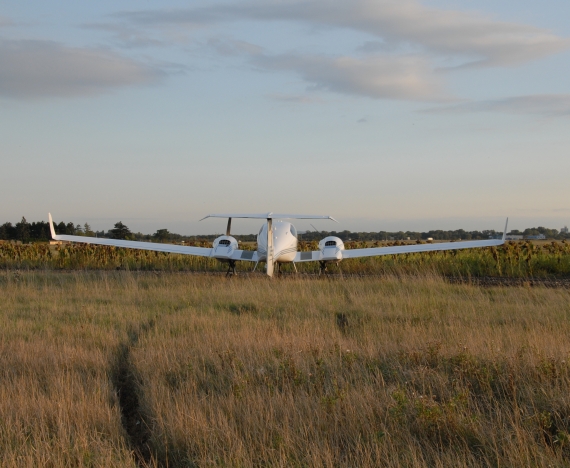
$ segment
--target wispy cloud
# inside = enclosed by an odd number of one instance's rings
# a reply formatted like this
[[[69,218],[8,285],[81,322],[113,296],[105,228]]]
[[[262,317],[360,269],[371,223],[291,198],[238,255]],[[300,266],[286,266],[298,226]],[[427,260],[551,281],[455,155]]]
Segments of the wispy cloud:
[[[224,19],[228,19],[231,17],[224,13],[224,6],[219,7],[201,8],[177,8],[131,11],[126,11],[115,13],[108,16],[118,20],[149,27],[167,27],[177,25],[192,29],[199,29],[204,27],[209,24],[216,23]]]
[[[214,37],[207,40],[207,45],[215,50],[219,54],[225,56],[254,55],[258,55],[263,52],[263,48],[257,45],[244,41],[237,40],[229,38]]]
[[[274,94],[270,94],[265,97],[277,101],[286,103],[301,104],[310,104],[323,102],[323,100],[316,96],[299,95],[295,95],[283,94],[276,93]]]
[[[115,23],[114,37],[126,45],[152,43],[148,37],[161,37],[166,43],[187,42],[197,30],[212,28],[212,37],[205,42],[207,49],[223,57],[241,56],[260,69],[295,73],[313,89],[374,98],[433,101],[449,100],[445,87],[442,63],[446,68],[511,66],[535,60],[570,48],[570,39],[561,37],[545,29],[520,23],[500,21],[477,12],[427,7],[418,0],[252,0],[245,0],[199,8],[161,9],[119,12],[109,16]],[[369,36],[354,54],[323,55],[317,50],[311,55],[294,51],[288,54],[275,53],[270,43],[253,44],[235,39],[223,37],[215,27],[220,27],[225,23],[239,21],[307,23],[313,28],[354,30]],[[515,106],[511,102],[502,104],[505,108]]]
[[[85,96],[103,93],[121,87],[155,83],[161,79],[164,73],[141,63],[106,50],[67,47],[51,41],[25,40],[0,40],[0,96],[12,98],[29,99],[57,96],[62,97]]]
[[[434,74],[428,62],[420,57],[376,57],[361,59],[346,57],[333,58],[321,56],[285,55],[275,56],[260,55],[254,58],[253,63],[265,69],[279,71],[291,71],[297,73],[314,88],[327,90],[339,93],[365,96],[379,99],[383,98],[417,100],[436,100],[445,99],[438,76]]]
[[[82,25],[83,29],[89,29],[102,31],[110,33],[115,43],[123,47],[129,48],[164,47],[168,46],[168,42],[153,37],[140,28],[122,24],[106,23],[90,23]]]
[[[417,0],[311,0],[287,2],[276,0],[265,0],[257,2],[236,3],[196,9],[154,10],[118,13],[115,17],[140,26],[151,27],[180,26],[188,28],[198,28],[220,22],[244,19],[264,21],[299,21],[317,25],[352,29],[381,38],[385,45],[406,47],[413,46],[433,53],[463,57],[467,63],[490,66],[503,66],[522,63],[549,55],[570,48],[570,40],[562,38],[545,29],[523,24],[499,21],[479,13],[426,7]],[[365,47],[373,47],[374,43],[370,43]]]
[[[463,113],[486,112],[498,112],[514,114],[526,114],[539,115],[547,117],[553,117],[570,116],[570,94],[542,94],[540,95],[519,96],[502,99],[461,103],[427,109],[422,112],[429,113]]]

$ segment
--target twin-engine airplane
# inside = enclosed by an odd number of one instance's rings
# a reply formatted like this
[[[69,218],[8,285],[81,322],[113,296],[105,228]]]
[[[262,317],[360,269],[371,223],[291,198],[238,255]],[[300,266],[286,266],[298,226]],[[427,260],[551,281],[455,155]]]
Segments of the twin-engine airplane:
[[[327,236],[319,242],[317,251],[297,252],[298,240],[296,228],[285,219],[327,219],[337,221],[329,216],[270,213],[260,214],[211,214],[202,219],[211,218],[228,218],[226,234],[215,239],[212,248],[207,248],[90,237],[65,235],[56,235],[51,215],[49,217],[51,236],[55,240],[78,242],[200,256],[213,258],[228,264],[228,275],[235,273],[236,262],[241,261],[255,262],[256,266],[260,262],[266,262],[266,274],[271,277],[276,269],[279,273],[281,264],[292,263],[296,271],[295,264],[299,262],[320,261],[321,273],[325,271],[328,263],[339,263],[342,259],[397,254],[485,247],[502,245],[505,241],[508,219],[502,239],[490,240],[407,245],[399,246],[345,250],[344,243],[339,237]],[[257,251],[240,250],[237,240],[230,233],[232,218],[250,218],[267,220],[260,228],[257,238]]]

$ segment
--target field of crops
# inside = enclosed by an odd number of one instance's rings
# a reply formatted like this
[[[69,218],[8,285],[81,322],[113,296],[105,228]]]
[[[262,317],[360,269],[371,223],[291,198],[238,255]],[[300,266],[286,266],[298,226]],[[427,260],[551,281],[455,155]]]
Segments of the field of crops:
[[[422,274],[431,273],[448,276],[476,277],[487,276],[526,278],[570,277],[570,244],[564,241],[547,243],[511,242],[497,248],[473,249],[457,251],[420,253],[347,260],[340,263],[340,271],[347,274]],[[108,270],[155,271],[222,271],[227,267],[216,260],[191,256],[82,244],[51,246],[39,243],[26,245],[3,243],[0,247],[0,269]],[[318,273],[318,262],[299,263],[297,267],[301,273]],[[306,243],[300,242],[300,250],[317,250],[317,242]],[[238,271],[251,271],[254,264],[247,262],[238,262]],[[348,244],[347,248],[359,248],[365,246],[353,242]],[[243,249],[254,249],[255,245],[244,244]],[[339,271],[333,264],[329,271],[334,272]],[[290,266],[284,268],[284,272],[292,271]],[[382,244],[383,245],[398,245],[398,243]],[[211,246],[205,243],[201,246]]]
[[[280,281],[248,275],[228,281],[220,277],[166,272],[6,270],[0,272],[0,467],[66,466],[87,467],[161,466],[178,467],[232,466],[384,467],[570,466],[570,290],[538,287],[482,288],[470,285],[453,285],[431,275],[349,278],[324,281],[301,277]]]

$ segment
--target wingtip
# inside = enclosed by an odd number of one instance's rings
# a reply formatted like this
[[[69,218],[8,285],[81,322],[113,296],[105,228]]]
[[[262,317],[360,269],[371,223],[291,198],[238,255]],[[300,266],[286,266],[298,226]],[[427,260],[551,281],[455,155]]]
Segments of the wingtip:
[[[509,218],[507,216],[506,221],[504,231],[502,239],[503,242],[505,242],[506,238],[507,229],[508,225],[508,222]]]
[[[54,227],[51,213],[48,213],[49,224],[50,226],[50,231],[52,239],[56,240],[56,235]]]

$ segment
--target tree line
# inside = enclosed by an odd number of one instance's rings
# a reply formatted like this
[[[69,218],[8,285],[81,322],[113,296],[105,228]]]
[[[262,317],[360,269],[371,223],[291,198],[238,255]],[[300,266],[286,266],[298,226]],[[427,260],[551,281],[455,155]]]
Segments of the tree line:
[[[345,241],[374,241],[397,240],[425,240],[429,238],[436,240],[471,240],[486,239],[499,236],[503,234],[494,230],[470,231],[460,230],[433,230],[425,232],[405,231],[392,232],[384,231],[375,232],[327,231],[307,231],[299,235],[300,240],[308,241],[319,240],[327,236],[335,236]],[[113,228],[106,231],[93,231],[88,223],[82,225],[61,221],[53,224],[56,234],[107,238],[153,242],[213,241],[219,234],[190,236],[172,233],[165,229],[159,229],[153,234],[134,233],[121,221],[115,223]],[[13,240],[25,243],[47,241],[51,238],[50,233],[49,223],[44,221],[29,223],[23,216],[21,221],[15,224],[8,222],[0,225],[0,240]],[[543,234],[549,239],[570,239],[569,233],[543,227],[528,228],[523,231],[513,230],[508,234],[528,236]],[[256,234],[247,235],[233,235],[236,239],[245,242],[256,242]]]
[[[390,232],[386,231],[372,232],[353,232],[345,230],[340,232],[332,231],[307,231],[301,234],[302,239],[308,241],[319,240],[326,236],[334,236],[338,237],[344,241],[377,241],[400,240],[426,240],[430,238],[436,240],[479,240],[502,237],[503,232],[495,231],[496,230],[468,231],[460,229],[457,230],[431,230],[426,232],[406,231]],[[554,229],[542,227],[535,228],[528,228],[523,231],[515,230],[510,231],[508,234],[512,235],[535,236],[543,233],[547,239],[566,239],[570,238],[570,234]]]

